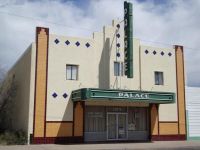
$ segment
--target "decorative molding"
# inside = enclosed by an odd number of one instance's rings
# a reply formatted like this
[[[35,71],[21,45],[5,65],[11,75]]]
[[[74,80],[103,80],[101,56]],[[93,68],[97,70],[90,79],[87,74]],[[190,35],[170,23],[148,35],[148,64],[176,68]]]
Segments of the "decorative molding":
[[[69,45],[70,43],[69,39],[68,41],[67,39],[65,42],[66,45]]]
[[[161,56],[164,56],[166,53],[166,57],[168,55],[170,58],[173,54],[170,52],[160,51],[160,52],[155,50],[151,50],[145,49],[144,52],[145,54],[149,54],[150,52],[154,55],[155,55],[159,52]]]
[[[186,107],[185,100],[185,76],[184,65],[184,61],[183,46],[177,45],[174,46],[175,50],[175,54],[176,68],[176,74],[177,92],[177,100],[178,122],[178,130],[179,134],[186,134],[187,132],[186,116],[186,112],[185,107]],[[184,121],[185,127],[182,126],[183,123]],[[184,119],[183,116],[181,118],[181,114],[183,115],[184,113]],[[179,106],[182,104],[183,108]],[[180,123],[181,121],[182,123]],[[183,129],[185,130],[182,130]]]
[[[158,106],[155,104],[151,104],[150,107],[150,129],[149,129],[150,131],[150,135],[158,135],[159,133],[159,125],[158,120],[159,122],[158,118],[159,120],[158,115],[159,117],[158,110]]]
[[[54,99],[55,98],[59,95],[58,94],[54,92],[52,95]]]
[[[60,41],[58,39],[55,39],[54,41],[57,45]]]
[[[146,48],[145,53],[146,54],[150,53],[149,52]]]
[[[83,140],[84,142],[85,132],[85,101],[82,102],[83,114]]]
[[[159,121],[159,123],[178,123],[178,121]]]
[[[120,34],[118,32],[116,35],[117,38],[120,38]]]
[[[46,74],[45,73],[46,80],[41,82],[45,82],[45,86],[44,93],[42,93],[44,98],[44,108],[41,109],[44,109],[44,116],[43,120],[44,128],[42,133],[39,133],[39,131],[37,131],[37,134],[42,134],[39,136],[45,136],[46,128],[45,122],[46,120],[46,110],[47,92],[47,84],[48,60],[48,54],[49,36],[49,29],[47,28],[41,27],[37,27],[36,30],[36,53],[35,70],[35,81],[34,98],[34,107],[33,124],[33,137],[35,137],[36,129],[36,117],[40,115],[36,115],[37,111],[37,107],[40,105],[36,103],[40,102],[42,102],[37,100],[38,97],[41,98],[41,93],[38,94],[37,88],[41,86],[37,85],[42,81],[38,81],[40,78],[37,77],[42,75],[40,74],[42,73],[38,73],[38,65],[40,68],[39,70],[41,70],[41,68],[40,64],[37,64],[39,63],[37,62],[42,60],[40,55],[44,55],[46,57],[46,61],[45,68],[43,68]],[[46,42],[43,43],[39,45],[39,39],[40,39],[43,40],[45,39],[46,37]],[[45,49],[44,50],[44,45],[47,48]],[[42,49],[44,51],[46,52],[41,52]],[[40,47],[41,50],[39,50]],[[40,37],[38,36],[42,36]],[[45,37],[41,37],[43,36]],[[37,106],[35,105],[37,104]]]
[[[80,46],[80,42],[78,40],[75,44],[77,47]]]
[[[159,104],[156,105],[156,106],[158,118],[158,135],[160,135],[160,129],[159,118],[160,120],[159,115]]]
[[[46,121],[46,123],[73,123],[73,121]]]
[[[171,57],[172,55],[171,51],[170,53],[169,51],[168,56]]]
[[[153,53],[155,55],[158,53],[154,50]]]
[[[83,136],[84,134],[84,116],[85,102],[83,101],[76,101],[78,102],[74,103],[74,109],[73,116],[74,114],[73,119],[74,119],[73,122],[73,134],[71,135],[76,136]]]
[[[48,80],[48,67],[49,53],[49,30],[48,28],[47,39],[47,54],[46,58],[47,56],[46,61],[46,86],[45,101],[45,110],[44,125],[44,135],[46,138],[46,123],[47,109],[47,94]]]
[[[84,45],[88,48],[90,47],[90,44],[88,42]]]
[[[65,92],[63,95],[63,99],[64,97],[66,99],[68,96],[67,92],[66,94]]]
[[[30,139],[30,143],[33,144],[60,144],[75,143],[83,143],[84,141],[82,136],[77,136],[75,137],[32,137],[34,138]]]
[[[186,140],[186,135],[152,135],[151,137],[151,141],[171,141],[182,140]]]

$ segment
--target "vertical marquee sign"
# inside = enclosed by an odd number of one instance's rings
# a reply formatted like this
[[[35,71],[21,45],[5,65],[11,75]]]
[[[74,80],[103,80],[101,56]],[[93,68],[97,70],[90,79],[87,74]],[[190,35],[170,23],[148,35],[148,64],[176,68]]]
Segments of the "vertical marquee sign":
[[[133,78],[133,24],[132,7],[132,3],[126,2],[125,0],[124,5],[124,57],[125,71],[125,75],[129,78]]]

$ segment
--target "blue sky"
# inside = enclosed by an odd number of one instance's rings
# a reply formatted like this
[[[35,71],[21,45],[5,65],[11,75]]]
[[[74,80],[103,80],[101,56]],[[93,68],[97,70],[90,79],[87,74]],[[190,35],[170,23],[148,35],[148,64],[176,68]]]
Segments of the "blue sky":
[[[150,1],[150,2],[155,4],[158,5],[165,5],[170,1],[172,0],[136,0],[138,1],[136,2],[144,3],[149,2]]]
[[[86,8],[88,5],[90,1],[88,0],[62,0],[60,1],[64,3],[67,2],[71,2],[75,4],[77,6],[81,8]]]
[[[2,0],[0,3],[0,17],[1,21],[0,28],[0,68],[5,68],[6,71],[12,66],[23,53],[28,46],[35,40],[35,27],[38,26],[50,27],[50,33],[67,36],[91,37],[93,31],[101,31],[103,26],[111,24],[112,19],[118,19],[123,20],[123,0]],[[141,39],[141,43],[144,44],[165,47],[171,47],[175,44],[179,44],[185,46],[185,61],[187,73],[187,81],[188,85],[196,86],[200,86],[200,70],[197,64],[198,64],[200,56],[200,50],[199,46],[200,34],[199,24],[200,24],[200,0],[128,0],[133,3],[134,29],[134,37]]]

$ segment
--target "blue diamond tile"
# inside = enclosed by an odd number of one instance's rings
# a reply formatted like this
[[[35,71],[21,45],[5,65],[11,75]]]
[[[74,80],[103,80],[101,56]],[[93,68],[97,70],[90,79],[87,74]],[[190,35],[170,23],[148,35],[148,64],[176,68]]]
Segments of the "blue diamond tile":
[[[117,28],[120,28],[120,24],[117,24]]]
[[[155,56],[157,52],[154,50],[153,53]]]
[[[163,50],[161,53],[162,57],[164,54]]]
[[[91,46],[90,45],[88,42],[85,44],[87,48]]]
[[[75,43],[77,47],[78,45],[79,47],[80,43],[78,41]]]
[[[63,95],[64,98],[67,98],[68,96],[65,92]]]
[[[145,52],[147,54],[150,52],[146,49]]]
[[[57,44],[59,43],[59,40],[57,39],[56,38],[54,42]]]
[[[55,99],[58,95],[54,92],[52,95]]]
[[[115,37],[120,38],[120,34],[119,33],[115,35],[117,36]]]
[[[120,57],[120,53],[119,52],[115,55],[118,57]]]
[[[167,54],[170,56],[172,56],[172,53],[170,52]]]
[[[116,46],[119,47],[120,47],[120,43],[117,43]]]
[[[70,43],[68,40],[64,43],[67,45],[71,44]]]

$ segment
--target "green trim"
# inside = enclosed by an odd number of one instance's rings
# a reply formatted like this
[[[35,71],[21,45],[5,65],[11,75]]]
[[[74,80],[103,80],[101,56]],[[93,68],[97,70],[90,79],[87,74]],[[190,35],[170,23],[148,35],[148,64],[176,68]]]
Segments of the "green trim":
[[[200,140],[200,137],[187,137],[187,140]]]
[[[125,58],[124,56],[125,70],[125,75],[129,78],[133,78],[133,22],[132,7],[132,3],[126,2],[125,0],[124,5],[124,23],[125,21],[124,30],[125,35],[124,38],[124,43],[126,43],[124,47],[124,54]]]
[[[188,110],[186,110],[186,117],[187,129],[187,140],[189,140],[189,123],[188,114]]]
[[[108,99],[106,100],[125,101],[138,102],[157,103],[174,103],[175,101],[175,93],[167,92],[145,91],[127,90],[110,90],[91,88],[84,88],[74,91],[72,91],[72,99],[73,101],[90,100],[103,100]]]

